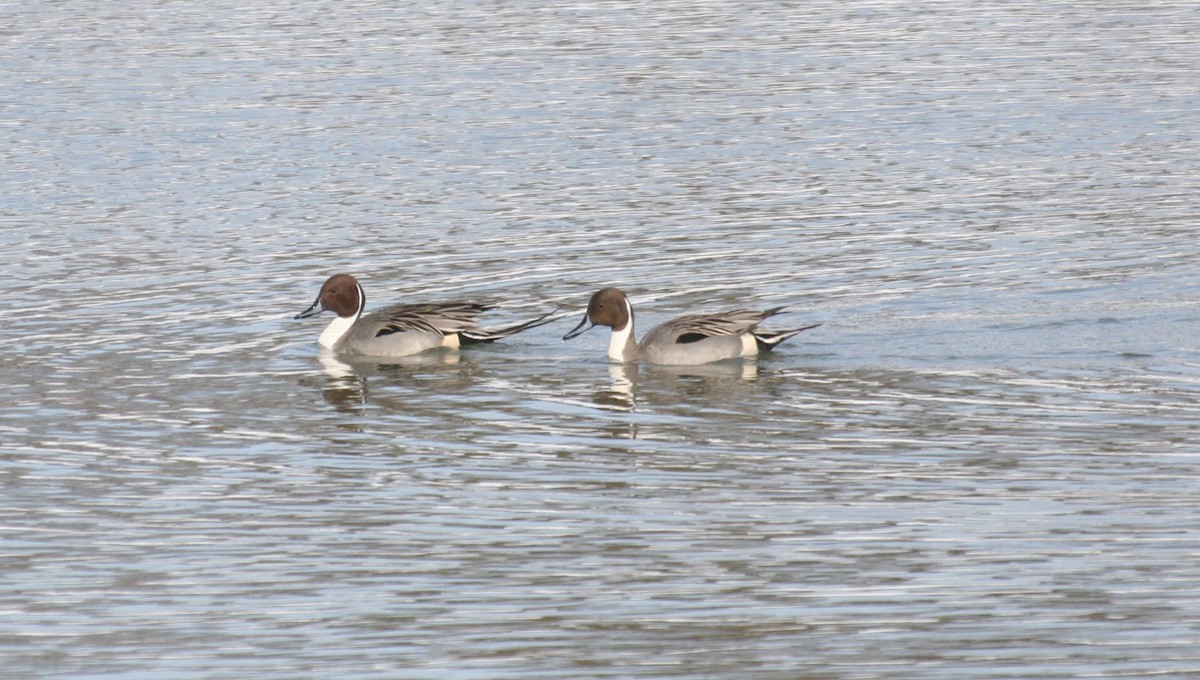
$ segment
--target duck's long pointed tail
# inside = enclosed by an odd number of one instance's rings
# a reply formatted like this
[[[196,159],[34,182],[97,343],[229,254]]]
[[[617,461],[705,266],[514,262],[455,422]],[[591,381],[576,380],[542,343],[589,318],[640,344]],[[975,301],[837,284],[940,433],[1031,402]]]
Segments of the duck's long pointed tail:
[[[752,333],[761,352],[766,352],[771,350],[784,341],[804,331],[820,326],[822,324],[815,324],[796,329],[777,331],[772,331],[757,329]]]
[[[559,308],[551,312],[531,320],[507,327],[492,330],[476,328],[467,329],[459,332],[460,341],[462,345],[489,343],[508,337],[529,329],[550,323],[568,314]]]

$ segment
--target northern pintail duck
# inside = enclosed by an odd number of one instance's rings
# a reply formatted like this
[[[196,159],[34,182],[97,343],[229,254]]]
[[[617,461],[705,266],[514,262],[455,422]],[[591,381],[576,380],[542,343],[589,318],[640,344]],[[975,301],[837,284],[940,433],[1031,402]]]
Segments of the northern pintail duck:
[[[761,351],[768,351],[789,338],[818,324],[790,330],[768,331],[758,329],[757,325],[765,319],[783,311],[783,306],[758,312],[741,309],[721,313],[686,315],[665,322],[655,327],[639,343],[634,338],[634,314],[627,296],[619,289],[609,287],[592,294],[585,317],[578,326],[564,336],[564,340],[571,339],[598,325],[610,326],[612,330],[608,352],[610,358],[619,362],[630,362],[641,359],[654,363],[670,365],[697,365],[717,361],[757,355]]]
[[[312,317],[326,310],[332,311],[337,315],[319,336],[317,344],[335,351],[372,356],[389,357],[408,356],[438,347],[455,348],[466,345],[491,342],[552,321],[551,313],[533,320],[497,330],[484,330],[475,326],[476,318],[491,307],[476,303],[460,302],[391,305],[364,315],[366,297],[360,284],[350,274],[336,274],[325,281],[314,303],[294,318],[301,319]]]

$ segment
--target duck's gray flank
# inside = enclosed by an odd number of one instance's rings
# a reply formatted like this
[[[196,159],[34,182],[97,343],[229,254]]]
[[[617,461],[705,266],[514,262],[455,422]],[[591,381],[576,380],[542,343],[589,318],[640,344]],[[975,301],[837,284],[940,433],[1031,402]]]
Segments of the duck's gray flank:
[[[366,295],[358,281],[350,274],[336,274],[326,280],[313,304],[294,318],[301,319],[315,316],[325,311],[332,311],[336,316],[318,338],[319,345],[341,352],[372,356],[391,357],[411,355],[438,347],[457,348],[461,346],[495,341],[554,320],[554,312],[514,325],[497,329],[482,329],[477,326],[477,318],[492,307],[484,304],[458,301],[435,303],[395,304],[365,314]]]
[[[786,307],[777,307],[761,311],[739,309],[712,314],[692,314],[678,317],[656,326],[638,343],[634,335],[634,315],[632,306],[624,292],[615,288],[605,288],[592,295],[583,320],[571,331],[564,336],[564,340],[575,337],[597,325],[608,325],[612,330],[608,354],[614,361],[629,362],[641,359],[654,363],[680,365],[695,365],[754,355],[771,350],[779,344],[801,332],[820,325],[815,324],[793,329],[767,331],[757,328],[762,321],[785,311]]]

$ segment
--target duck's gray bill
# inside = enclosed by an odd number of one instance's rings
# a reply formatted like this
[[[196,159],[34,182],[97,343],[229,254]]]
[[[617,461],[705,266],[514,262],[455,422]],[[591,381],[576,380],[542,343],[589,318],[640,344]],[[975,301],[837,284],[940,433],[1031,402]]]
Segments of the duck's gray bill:
[[[293,319],[303,319],[311,317],[321,313],[324,309],[320,302],[319,298],[306,310],[296,315]]]
[[[583,320],[572,330],[563,336],[563,341],[568,340],[578,336],[594,327],[589,318],[586,312],[585,312]]]

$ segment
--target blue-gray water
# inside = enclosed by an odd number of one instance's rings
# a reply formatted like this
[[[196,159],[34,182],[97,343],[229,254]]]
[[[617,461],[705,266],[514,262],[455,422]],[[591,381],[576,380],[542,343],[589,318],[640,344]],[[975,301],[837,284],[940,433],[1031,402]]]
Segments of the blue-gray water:
[[[934,678],[1193,677],[1200,672],[1200,352],[1196,349],[1200,293],[1200,8],[1190,2],[438,3],[179,3],[138,1],[10,4],[0,9],[0,168],[0,442],[0,658],[11,677],[200,678]],[[581,306],[596,287],[617,284],[631,293],[641,327],[685,311],[790,305],[776,325],[822,323],[761,360],[690,370],[610,367],[600,329],[563,344],[576,315],[488,347],[379,366],[345,364],[316,351],[321,322],[292,320],[333,271],[357,273],[372,303],[469,298],[496,304],[490,325]]]

